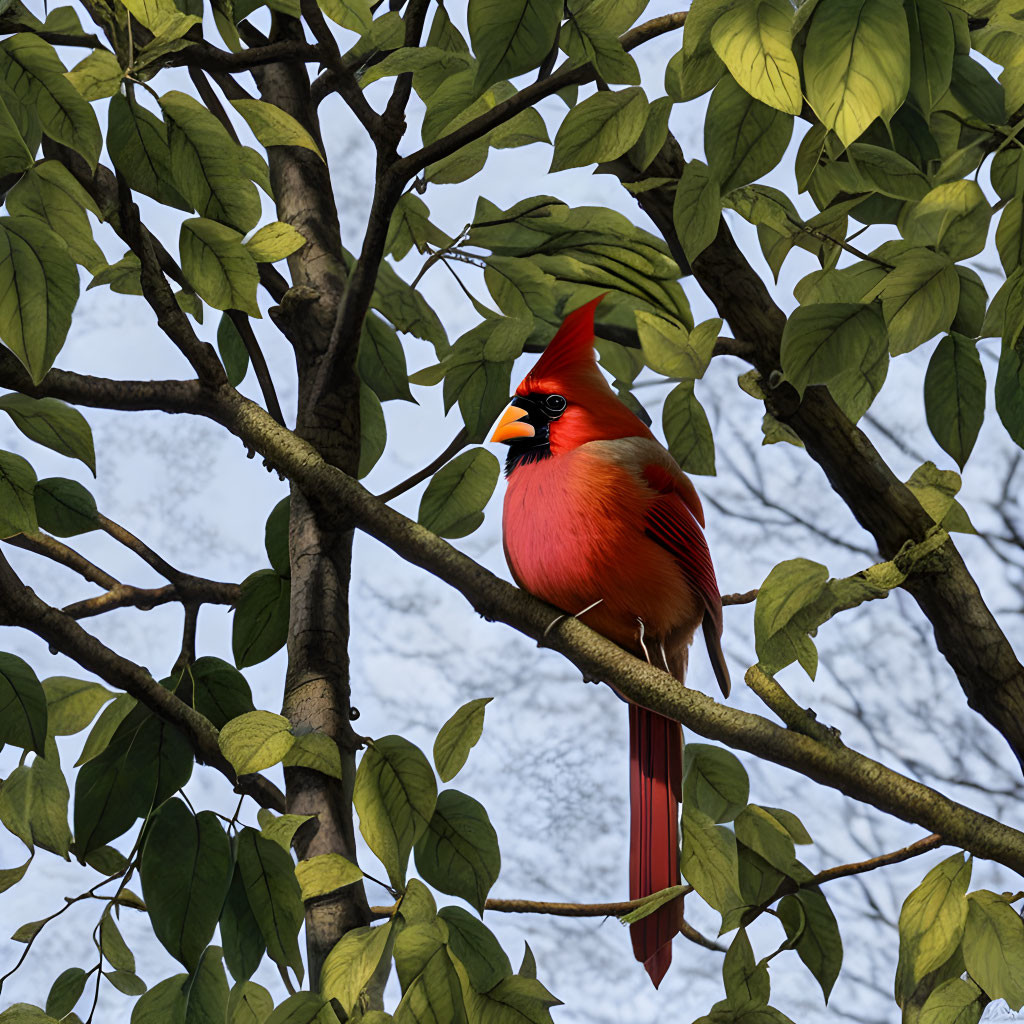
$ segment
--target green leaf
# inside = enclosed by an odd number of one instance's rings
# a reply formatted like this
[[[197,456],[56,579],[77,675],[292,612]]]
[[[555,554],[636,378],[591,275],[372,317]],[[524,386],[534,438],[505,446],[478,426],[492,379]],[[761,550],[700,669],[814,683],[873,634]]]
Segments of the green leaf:
[[[7,211],[12,215],[33,218],[48,226],[64,242],[71,257],[93,274],[106,267],[106,258],[93,238],[92,231],[85,210],[89,209],[98,216],[100,212],[93,200],[66,168],[56,161],[48,160],[28,170],[6,196]]]
[[[800,888],[796,894],[785,896],[779,905],[779,914],[789,939],[795,942],[795,947],[801,960],[820,984],[826,1004],[841,968],[843,956],[843,947],[836,919],[819,888]]]
[[[894,151],[878,146],[857,142],[848,147],[847,154],[857,173],[867,185],[883,195],[906,200],[920,200],[930,189],[928,178],[909,160]]]
[[[985,994],[972,980],[953,978],[940,983],[928,996],[921,1008],[918,1024],[976,1024],[980,1019],[987,1001]]]
[[[190,970],[194,970],[216,927],[232,876],[232,857],[230,843],[216,815],[208,810],[194,816],[181,800],[172,799],[159,808],[151,819],[142,853],[140,870],[143,894],[153,929],[158,939],[171,955]]]
[[[38,527],[33,495],[36,482],[35,472],[26,460],[12,453],[0,451],[0,538],[6,538],[21,533],[35,533]]]
[[[301,979],[302,973],[302,961],[297,940],[298,931],[302,924],[304,913],[299,884],[296,878],[291,857],[276,843],[263,837],[252,828],[244,828],[239,835],[237,845],[237,862],[249,904],[267,946],[268,955],[279,965],[292,967]]]
[[[649,916],[657,910],[684,894],[684,888],[681,884],[666,888],[643,898],[639,904],[627,912],[619,916],[619,920],[624,924],[633,924]]]
[[[338,744],[327,734],[315,732],[308,732],[297,736],[282,761],[283,767],[304,767],[313,769],[321,773],[340,780],[342,776],[342,768]]]
[[[900,0],[821,0],[812,13],[803,60],[805,86],[808,102],[826,128],[834,130],[844,146],[854,142],[877,117],[888,121],[905,100],[910,82],[910,47],[906,15]]]
[[[95,473],[95,455],[91,430],[85,418],[77,409],[55,398],[33,398],[26,395],[13,393],[0,396],[0,409],[9,415],[18,429],[29,438],[63,455],[81,460]]]
[[[101,918],[99,932],[100,948],[106,961],[118,971],[134,973],[135,969],[135,959],[120,933],[115,923],[108,907],[104,912]]]
[[[426,831],[437,801],[436,780],[427,760],[418,748],[401,737],[391,735],[375,740],[363,755],[358,768],[352,798],[360,821],[360,830],[369,847],[386,868],[393,886],[402,889],[410,852],[421,835]]]
[[[78,271],[63,241],[45,225],[31,217],[2,217],[0,221],[0,338],[27,369],[34,383],[40,383],[64,345],[79,292]]]
[[[47,746],[49,758],[36,757],[30,766],[22,765],[14,769],[0,789],[0,821],[29,848],[39,846],[67,859],[72,836],[68,825],[69,788],[60,768],[55,746],[51,739]]]
[[[739,760],[733,753],[721,747],[703,743],[688,742],[684,748],[683,802],[688,807],[702,812],[714,822],[719,823],[730,821],[746,806],[749,798],[749,780],[746,772]]]
[[[263,1024],[333,1024],[338,1019],[332,1008],[326,1008],[324,997],[312,992],[299,992],[283,1000]],[[368,1024],[373,1024],[371,1013],[360,1018]]]
[[[16,174],[31,167],[34,161],[34,149],[30,149],[28,144],[11,112],[8,100],[4,96],[0,96],[0,175]],[[37,146],[38,140],[34,140]]]
[[[403,992],[402,999],[395,1011],[395,1024],[467,1024],[460,980],[445,943],[443,931],[435,922],[429,924],[414,924],[403,928],[394,943],[394,956]]]
[[[539,66],[555,43],[561,17],[561,8],[545,0],[469,0],[467,19],[471,42],[478,64],[475,87],[478,94],[494,82],[514,77]]]
[[[442,908],[437,915],[448,926],[448,945],[452,953],[465,969],[471,986],[476,992],[487,992],[503,979],[512,975],[512,968],[508,957],[491,931],[479,920],[462,908],[452,906]]]
[[[75,766],[79,766],[101,753],[108,746],[118,727],[136,705],[135,699],[126,694],[117,695],[111,704],[103,710],[86,740],[81,754]]]
[[[626,152],[639,139],[647,118],[648,102],[642,89],[637,86],[617,91],[598,92],[569,111],[556,135],[550,172],[612,160]]]
[[[635,317],[642,350],[648,366],[656,372],[669,377],[692,380],[701,378],[710,362],[713,348],[722,324],[720,319],[708,321],[690,333],[681,324],[642,310],[636,310]]]
[[[232,139],[218,119],[196,100],[179,91],[170,91],[159,98],[167,124],[171,167],[175,186],[202,217],[221,222],[243,233],[253,229],[261,214],[261,202],[256,187],[242,172],[241,147]]]
[[[239,776],[261,771],[280,762],[295,741],[287,718],[264,710],[254,710],[232,719],[223,726],[219,735],[220,749]]]
[[[1022,224],[1022,200],[1018,197],[1014,197],[1006,205],[1000,217],[996,233],[996,243],[1001,263],[1006,274],[1010,274],[1024,262],[1024,243],[1021,238],[1024,234],[1024,224]]]
[[[725,72],[725,66],[713,49],[711,41],[711,32],[719,17],[733,7],[733,0],[691,0],[684,29],[682,50],[670,60],[666,69],[665,82],[666,92],[676,101],[685,101],[696,98],[714,87]]]
[[[18,33],[0,42],[0,79],[18,99],[38,112],[40,122],[46,135],[82,155],[92,169],[96,168],[102,143],[100,128],[94,111],[73,85],[65,77],[65,68],[51,45],[32,33]]]
[[[87,489],[76,481],[64,478],[47,478],[36,483],[33,494],[39,526],[57,537],[66,537],[79,535],[99,528],[98,515],[95,500]]]
[[[117,970],[113,971],[104,971],[103,976],[121,993],[131,996],[138,996],[144,994],[147,990],[146,983],[133,972]]]
[[[265,549],[272,568],[281,576],[288,577],[290,573],[289,544],[290,512],[290,497],[286,496],[277,503],[268,515],[265,527],[264,538]]]
[[[715,824],[711,818],[696,808],[685,808],[682,820],[683,832],[680,868],[683,876],[709,905],[723,914],[740,901],[736,839],[732,832],[723,826]]]
[[[960,475],[952,471],[937,469],[934,463],[928,461],[916,469],[907,482],[908,487],[923,507],[936,522],[950,531],[975,532],[966,513],[955,499],[961,485]]]
[[[926,118],[930,115],[950,85],[955,47],[953,23],[943,4],[935,0],[909,0],[904,5],[908,21],[910,48],[910,73],[909,96]]]
[[[260,985],[243,979],[233,986],[229,994],[226,1019],[229,1024],[265,1024],[274,1009],[273,999],[268,991]],[[225,950],[225,964],[227,961],[227,954]]]
[[[561,1004],[537,979],[519,976],[511,976],[503,979],[485,994],[463,988],[470,1021],[484,1021],[495,1024],[552,1024],[549,1007]]]
[[[47,727],[47,704],[45,692],[31,667],[21,658],[9,653],[0,653],[0,743],[8,743],[44,756]]]
[[[433,752],[434,763],[441,781],[448,782],[455,777],[465,764],[470,750],[476,745],[482,733],[486,705],[494,698],[488,697],[475,699],[461,706],[446,722],[439,731],[434,743]]]
[[[713,91],[706,115],[704,137],[705,150],[711,175],[717,179],[723,194],[759,178],[774,168],[784,156],[792,134],[793,117],[770,107],[750,95],[728,75],[720,81]]]
[[[190,744],[177,728],[161,720],[144,708],[136,706],[118,726],[107,747],[83,765],[76,779],[73,815],[76,851],[81,857],[125,833],[139,817],[143,817],[187,783],[192,771],[194,755]],[[109,712],[116,712],[116,700],[101,716],[93,731],[99,730]]]
[[[46,1000],[46,1013],[51,1017],[58,1019],[65,1017],[71,1012],[83,993],[88,976],[82,968],[72,967],[62,972],[53,983]]]
[[[361,382],[360,387],[360,455],[357,475],[359,479],[364,478],[373,468],[383,453],[386,443],[386,426],[381,403],[371,388]]]
[[[968,973],[990,999],[1005,999],[1012,1010],[1020,1010],[1024,1003],[1024,922],[1003,896],[984,890],[970,893],[966,901],[967,907],[966,922],[958,915],[963,937],[963,954]]]
[[[183,222],[180,229],[180,243],[182,269],[189,282],[205,302],[217,309],[239,309],[254,317],[261,317],[256,296],[259,279],[259,270],[255,259],[241,241],[242,235],[226,225],[204,218],[192,218]]]
[[[458,538],[473,532],[483,521],[483,509],[489,500],[497,483],[500,467],[494,455],[482,448],[474,448],[455,457],[434,475],[423,494],[417,520],[424,526],[443,537]]]
[[[95,275],[86,290],[106,284],[110,286],[111,290],[121,294],[142,295],[141,276],[141,265],[137,256],[133,253],[129,252],[120,260],[108,266]]]
[[[755,4],[740,4],[724,12],[715,22],[711,32],[712,46],[739,85],[754,98],[785,113],[799,114],[802,106],[799,68],[791,47],[792,7],[784,0],[760,0]]]
[[[337,999],[346,1013],[350,1013],[357,1004],[363,991],[373,976],[391,941],[392,920],[380,926],[356,928],[347,932],[328,954],[323,964],[320,986],[321,994],[327,999]]]
[[[245,120],[258,140],[264,147],[277,146],[296,146],[310,150],[320,156],[320,150],[307,130],[291,115],[272,103],[250,99],[236,99],[229,102]]]
[[[357,366],[361,380],[371,388],[382,402],[395,399],[414,401],[409,388],[408,371],[404,350],[394,330],[382,320],[371,313],[365,320],[359,347]]]
[[[97,683],[66,677],[50,677],[41,682],[47,705],[47,727],[50,736],[72,735],[84,729],[92,720],[101,707],[117,695]]]
[[[496,834],[484,808],[478,801],[456,790],[445,790],[439,794],[433,814],[426,829],[415,843],[417,869],[426,882],[443,892],[463,898],[483,914],[485,900],[500,871],[500,854]]]
[[[929,871],[922,882],[904,901],[899,920],[901,969],[909,976],[911,991],[922,978],[945,962],[954,952],[963,938],[968,914],[968,902],[965,897],[971,874],[971,861],[960,852],[946,859]]]
[[[243,340],[229,313],[225,312],[221,317],[218,325],[217,336],[218,351],[230,384],[236,388],[245,377],[249,366],[249,356]]]
[[[81,61],[65,76],[86,100],[91,101],[112,97],[118,92],[124,73],[117,59],[110,51],[103,49],[95,49]]]
[[[114,94],[108,108],[108,129],[106,143],[112,161],[131,189],[142,193],[166,205],[191,212],[195,209],[179,192],[174,183],[167,129],[163,121],[139,104],[131,92],[124,96]]]
[[[290,582],[272,570],[266,569],[253,573],[243,581],[239,600],[234,617],[232,636],[232,648],[236,666],[242,668],[260,663],[270,657],[285,645],[287,638],[290,604]]]
[[[225,1019],[228,996],[228,985],[222,962],[222,950],[215,946],[209,946],[201,955],[198,966],[192,975],[186,988],[185,1024],[218,1024]]]
[[[295,868],[295,873],[300,885],[303,901],[325,895],[343,887],[353,884],[363,877],[363,873],[355,863],[337,853],[328,853],[299,861]]]
[[[267,947],[258,922],[249,903],[240,867],[235,863],[231,880],[220,916],[219,925],[225,963],[234,978],[240,982],[250,978],[263,960]]]
[[[136,1002],[131,1015],[131,1024],[184,1024],[186,1003],[185,988],[189,977],[184,974],[180,974],[164,980],[152,987]]]
[[[724,957],[722,971],[727,999],[731,1004],[738,1005],[751,1004],[755,1006],[766,1005],[770,995],[770,983],[767,965],[755,961],[753,951],[744,928],[740,928]]]
[[[984,247],[988,232],[991,209],[979,185],[975,181],[961,180],[937,185],[916,204],[907,204],[900,225],[904,238],[910,242],[935,247],[955,261],[979,254]]]
[[[693,262],[716,237],[721,215],[721,202],[719,182],[702,162],[690,159],[685,166],[676,191],[673,209],[673,220],[675,229],[687,260]]]
[[[682,469],[689,473],[704,475],[715,475],[714,441],[706,414],[694,394],[693,381],[685,381],[675,387],[666,399],[663,409],[663,427],[669,450]]]
[[[799,657],[804,668],[804,660],[810,653],[814,668],[817,660],[813,645],[793,623],[794,617],[805,608],[813,604],[824,594],[828,580],[827,567],[805,559],[799,558],[785,561],[775,566],[759,589],[754,616],[755,643],[759,661],[768,672],[775,671]],[[800,650],[810,644],[810,652]],[[812,676],[814,671],[807,669]]]
[[[949,328],[958,307],[960,279],[948,257],[928,250],[914,249],[897,258],[895,269],[886,276],[881,287],[882,310],[889,332],[891,355],[897,355],[909,352],[941,331]]]
[[[888,340],[882,316],[876,306],[862,303],[823,303],[798,307],[791,315],[784,328],[779,358],[786,378],[802,395],[807,386],[814,384],[834,384],[845,374],[871,366],[887,348]]]
[[[56,1020],[37,1007],[24,1003],[14,1003],[0,1014],[0,1024],[57,1024]]]
[[[945,452],[950,455],[962,470],[975,444],[985,414],[985,377],[980,357],[975,343],[959,334],[950,334],[940,341],[930,359],[924,382],[924,399],[928,425],[936,441]]]
[[[286,852],[290,852],[293,839],[299,828],[307,821],[311,820],[312,815],[285,814],[277,816],[265,808],[261,808],[257,814],[262,836],[275,842]]]
[[[280,221],[275,221],[260,228],[244,243],[244,247],[257,263],[274,262],[287,257],[298,251],[307,241],[306,237],[291,225]]]

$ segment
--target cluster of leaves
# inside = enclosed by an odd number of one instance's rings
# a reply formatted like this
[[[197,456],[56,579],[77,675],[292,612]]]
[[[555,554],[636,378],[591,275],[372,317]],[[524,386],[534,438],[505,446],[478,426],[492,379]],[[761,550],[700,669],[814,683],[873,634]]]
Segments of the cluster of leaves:
[[[99,960],[94,968],[69,967],[55,980],[42,1010],[20,1004],[2,1015],[11,1024],[69,1018],[93,974],[138,999],[132,1024],[158,1020],[257,1022],[273,1024],[342,1021],[549,1021],[548,1008],[557,1002],[537,980],[529,952],[517,974],[495,937],[481,921],[457,905],[438,909],[429,888],[463,899],[483,915],[485,900],[501,869],[497,837],[482,804],[456,789],[437,787],[454,779],[481,735],[487,698],[477,699],[460,708],[438,732],[433,751],[435,769],[417,747],[397,735],[371,741],[356,770],[354,802],[363,836],[388,873],[387,891],[398,901],[381,925],[349,931],[324,961],[319,993],[301,992],[275,1007],[267,990],[250,979],[265,956],[301,980],[305,969],[298,942],[305,903],[362,881],[364,872],[342,855],[330,852],[294,863],[291,843],[310,816],[259,811],[257,829],[201,811],[175,796],[192,775],[192,752],[181,734],[126,695],[118,696],[96,683],[58,677],[39,682],[26,662],[0,654],[0,686],[4,695],[3,741],[36,752],[33,761],[16,769],[0,788],[0,820],[30,850],[29,862],[0,872],[0,891],[24,877],[37,846],[67,858],[73,854],[105,877],[87,893],[105,901],[94,935]],[[254,709],[248,684],[236,668],[208,656],[193,663],[175,680],[164,681],[220,728],[220,748],[241,777],[282,763],[341,777],[338,748],[322,733],[296,733],[282,716]],[[164,948],[187,970],[146,989],[114,918],[123,907],[145,913]],[[84,745],[75,787],[74,832],[68,827],[69,792],[54,738],[83,730],[103,708]],[[404,993],[393,1016],[367,1010],[366,987],[393,958]],[[29,945],[61,911],[18,928],[13,939]],[[129,858],[109,846],[142,820],[142,828]],[[407,877],[411,854],[422,880]],[[126,886],[137,871],[141,897]],[[95,892],[111,882],[118,886],[111,897]],[[210,945],[219,926],[220,945]]]
[[[1020,55],[1024,26],[1012,6],[986,0],[959,6],[935,0],[810,1],[795,12],[784,2],[743,5],[724,0],[696,0],[688,17],[682,51],[669,67],[665,87],[679,99],[691,99],[713,88],[705,124],[706,165],[691,160],[678,184],[675,223],[688,258],[695,260],[714,238],[721,208],[732,209],[756,226],[764,256],[776,275],[794,246],[818,255],[822,268],[801,280],[794,291],[800,305],[786,323],[781,356],[783,375],[801,394],[809,385],[824,384],[854,422],[864,413],[885,381],[889,358],[911,351],[939,333],[948,331],[932,355],[924,385],[926,417],[938,444],[963,468],[984,418],[985,377],[975,343],[983,337],[1003,337],[996,387],[997,410],[1012,439],[1024,442],[1019,351],[1020,207],[1018,112],[1023,103]],[[804,221],[783,191],[752,183],[778,165],[790,141],[795,115],[810,122],[796,157],[797,184],[821,212]],[[996,240],[1007,282],[989,303],[981,278],[962,262],[982,252],[993,214],[1001,210]],[[893,224],[900,235],[863,255],[846,240],[850,219],[866,228]],[[997,199],[991,204],[974,177],[986,162]],[[997,82],[972,53],[974,49],[1003,69]],[[860,258],[838,268],[844,248]]]
[[[903,1019],[918,1024],[977,1024],[988,1002],[1003,998],[1012,1010],[1019,1011],[1024,1004],[1024,923],[1014,905],[1023,895],[982,890],[967,893],[972,871],[972,859],[959,852],[936,865],[904,901],[899,920],[900,948],[894,995],[903,1012]]]
[[[796,661],[814,679],[819,657],[812,638],[820,626],[837,614],[871,600],[885,598],[892,589],[899,587],[912,571],[921,569],[929,555],[944,543],[950,531],[974,532],[968,516],[955,497],[960,487],[960,478],[955,472],[938,470],[932,463],[925,463],[914,472],[906,483],[935,521],[935,525],[925,540],[917,544],[908,542],[892,560],[876,564],[849,577],[840,579],[830,578],[826,566],[801,557],[776,564],[758,590],[754,619],[755,643],[759,666],[770,675]]]

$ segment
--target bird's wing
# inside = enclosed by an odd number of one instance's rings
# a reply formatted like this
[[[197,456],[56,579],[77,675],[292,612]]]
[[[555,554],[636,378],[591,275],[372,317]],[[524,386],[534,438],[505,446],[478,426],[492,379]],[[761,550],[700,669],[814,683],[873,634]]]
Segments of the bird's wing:
[[[644,480],[659,494],[649,505],[645,521],[645,533],[672,555],[687,581],[704,602],[705,610],[702,627],[716,677],[724,694],[728,696],[731,684],[720,640],[723,626],[721,598],[707,543],[699,521],[692,503],[697,498],[688,479],[677,469],[674,473],[661,459],[643,469]]]

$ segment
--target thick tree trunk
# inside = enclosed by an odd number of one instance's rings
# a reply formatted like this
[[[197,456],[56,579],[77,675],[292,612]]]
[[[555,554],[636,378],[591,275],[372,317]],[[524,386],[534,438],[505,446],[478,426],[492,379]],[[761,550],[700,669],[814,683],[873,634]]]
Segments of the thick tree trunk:
[[[295,838],[300,860],[332,852],[356,860],[352,798],[358,740],[351,724],[348,642],[352,531],[338,526],[336,513],[329,517],[293,485],[290,522],[291,606],[283,713],[298,730],[324,733],[339,745],[342,767],[341,782],[309,768],[285,769],[288,812],[316,816]],[[274,147],[270,152],[271,179],[280,219],[299,229],[308,243],[288,261],[293,284],[271,315],[295,348],[299,393],[296,432],[316,447],[327,462],[355,476],[359,457],[359,383],[355,371],[357,340],[343,339],[338,361],[342,385],[320,399],[313,388],[317,370],[327,352],[345,280],[339,225],[328,168],[315,153],[295,147]],[[370,923],[369,908],[362,883],[307,902],[305,918],[310,989],[317,990],[324,958],[347,930]],[[261,94],[294,116],[319,143],[321,135],[304,65],[273,64],[255,71]],[[274,39],[290,38],[298,31],[293,19],[276,17]]]

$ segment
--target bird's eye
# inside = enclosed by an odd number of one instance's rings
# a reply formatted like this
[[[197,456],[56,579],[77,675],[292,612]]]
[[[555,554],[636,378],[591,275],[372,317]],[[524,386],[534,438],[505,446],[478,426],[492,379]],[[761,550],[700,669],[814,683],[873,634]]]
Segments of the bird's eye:
[[[552,394],[545,397],[545,407],[548,412],[558,414],[564,411],[567,405],[567,401],[563,396],[556,394]]]

